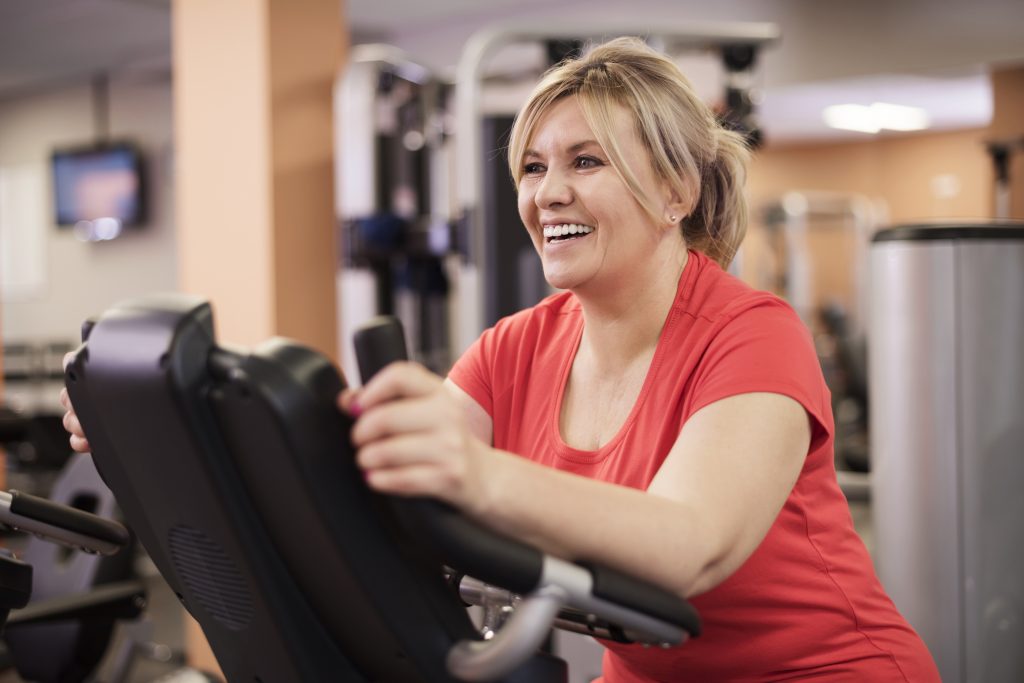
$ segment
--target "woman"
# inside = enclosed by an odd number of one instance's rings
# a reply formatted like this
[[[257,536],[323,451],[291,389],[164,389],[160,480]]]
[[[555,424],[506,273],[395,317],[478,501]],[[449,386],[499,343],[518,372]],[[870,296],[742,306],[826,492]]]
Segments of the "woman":
[[[746,230],[742,189],[746,152],[739,137],[723,129],[672,63],[637,40],[619,38],[547,73],[514,123],[509,153],[523,223],[535,244],[549,284],[564,291],[487,329],[443,381],[413,363],[392,364],[362,389],[339,396],[339,406],[358,417],[352,435],[369,485],[382,492],[440,497],[483,523],[561,557],[599,562],[654,583],[691,600],[704,619],[704,635],[680,648],[665,650],[608,644],[602,678],[609,683],[652,681],[762,681],[788,679],[918,681],[939,680],[930,655],[884,593],[856,533],[834,475],[829,398],[807,330],[788,306],[774,296],[752,290],[724,272]],[[66,419],[75,448],[87,447],[72,411]]]
[[[776,297],[750,289],[724,272],[745,232],[745,208],[741,193],[747,152],[738,136],[722,129],[671,62],[636,40],[619,39],[550,71],[534,91],[513,127],[509,155],[523,222],[537,249],[549,284],[565,291],[496,324],[458,361],[445,384],[416,365],[393,365],[359,392],[342,396],[342,406],[360,415],[353,433],[369,485],[384,492],[438,496],[492,527],[564,557],[601,562],[690,598],[704,618],[704,636],[669,652],[610,644],[604,662],[605,681],[700,681],[801,679],[896,681],[939,680],[930,656],[880,587],[834,476],[831,406],[809,335],[793,311]]]

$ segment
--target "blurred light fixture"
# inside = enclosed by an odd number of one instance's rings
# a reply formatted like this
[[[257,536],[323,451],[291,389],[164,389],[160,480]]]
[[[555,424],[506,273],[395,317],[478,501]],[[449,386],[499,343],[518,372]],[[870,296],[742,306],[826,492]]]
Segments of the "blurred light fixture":
[[[74,227],[74,234],[79,241],[86,242],[92,242],[109,241],[119,236],[122,231],[123,225],[120,219],[112,217],[103,217],[93,220],[83,220],[76,223]]]
[[[823,118],[826,124],[833,128],[874,134],[882,130],[910,131],[927,129],[930,123],[927,112],[920,108],[876,102],[868,106],[852,104],[836,105],[825,108]]]

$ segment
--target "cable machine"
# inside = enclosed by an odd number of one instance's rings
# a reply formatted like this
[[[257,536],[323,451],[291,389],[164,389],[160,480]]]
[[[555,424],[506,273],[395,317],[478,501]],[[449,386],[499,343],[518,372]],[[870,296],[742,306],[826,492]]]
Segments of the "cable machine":
[[[413,340],[413,357],[438,372],[445,372],[450,364],[447,319],[449,278],[445,261],[452,244],[447,178],[451,165],[447,157],[450,133],[444,114],[444,103],[450,88],[391,45],[362,45],[353,49],[349,67],[336,84],[335,97],[337,118],[336,155],[338,166],[336,190],[341,269],[338,274],[341,338],[345,338],[367,320],[379,314],[397,315],[404,320]],[[342,349],[343,366],[349,376],[355,376],[355,361],[350,349]]]

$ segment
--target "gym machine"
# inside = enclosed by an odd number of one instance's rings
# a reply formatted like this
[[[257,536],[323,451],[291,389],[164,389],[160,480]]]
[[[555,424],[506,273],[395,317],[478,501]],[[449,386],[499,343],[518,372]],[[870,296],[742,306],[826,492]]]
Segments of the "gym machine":
[[[484,528],[437,501],[384,496],[369,490],[356,464],[348,434],[353,421],[334,404],[345,382],[326,358],[297,344],[276,338],[250,351],[217,344],[210,305],[191,296],[169,295],[130,301],[109,310],[83,331],[84,342],[65,371],[68,390],[91,444],[96,465],[156,566],[204,631],[229,682],[317,680],[411,682],[498,681],[565,682],[566,664],[537,650],[554,623],[622,642],[672,647],[699,633],[700,622],[693,608],[678,596],[606,568],[561,560]],[[390,360],[405,356],[403,337],[390,320],[361,330],[356,340],[360,369],[365,377]],[[490,596],[515,609],[500,629],[482,635],[471,623],[464,606]]]
[[[1024,356],[1024,223],[995,223],[899,226],[877,232],[871,246],[871,333],[869,337],[869,369],[873,503],[877,571],[890,597],[929,647],[944,681],[1024,681],[1024,497],[1020,496],[1024,480]]]
[[[749,268],[758,284],[785,298],[811,330],[824,375],[832,396],[832,407],[836,422],[835,446],[837,473],[843,493],[851,500],[864,500],[869,497],[868,394],[866,361],[868,269],[868,254],[871,236],[885,219],[885,207],[863,195],[820,191],[791,191],[763,207],[765,243],[763,253],[753,255]]]
[[[15,490],[0,491],[0,524],[12,530],[31,534],[47,543],[29,543],[21,559],[8,549],[0,549],[0,621],[11,665],[27,680],[47,682],[84,680],[98,664],[110,641],[111,631],[116,620],[137,618],[147,603],[143,582],[129,578],[120,580],[119,567],[131,562],[130,554],[117,557],[105,567],[107,582],[88,586],[98,567],[90,555],[112,556],[132,544],[128,529],[117,522],[71,506]],[[87,457],[83,456],[70,462],[68,474],[58,482],[73,488],[82,484],[82,490],[89,490]],[[42,546],[61,545],[63,553],[44,552]],[[5,438],[11,435],[13,427],[9,419],[5,425]],[[66,578],[72,585],[53,585]],[[54,562],[49,558],[62,556],[64,561]],[[34,588],[41,589],[33,597]]]
[[[346,71],[340,75],[335,87],[336,131],[336,194],[341,268],[338,274],[340,338],[347,338],[364,322],[377,315],[396,315],[407,322],[416,359],[437,372],[445,372],[451,364],[448,323],[449,262],[453,249],[448,193],[450,133],[444,109],[450,88],[396,48],[378,43],[353,47]],[[342,369],[352,374],[357,366],[350,346],[342,349]]]
[[[1009,219],[1011,215],[1011,169],[1013,157],[1017,152],[1024,151],[1024,136],[1015,138],[990,141],[986,143],[986,149],[993,163],[995,185],[994,208],[994,217],[998,219]]]

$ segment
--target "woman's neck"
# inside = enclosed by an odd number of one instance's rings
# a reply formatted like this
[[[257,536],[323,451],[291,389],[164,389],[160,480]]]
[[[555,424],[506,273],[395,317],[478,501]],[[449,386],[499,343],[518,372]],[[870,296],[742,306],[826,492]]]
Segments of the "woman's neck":
[[[666,250],[665,256],[654,263],[649,263],[621,286],[609,287],[603,292],[575,292],[581,303],[584,321],[584,328],[580,350],[600,369],[613,373],[643,356],[648,356],[656,345],[665,322],[676,296],[680,278],[690,257],[684,245],[679,249]]]

